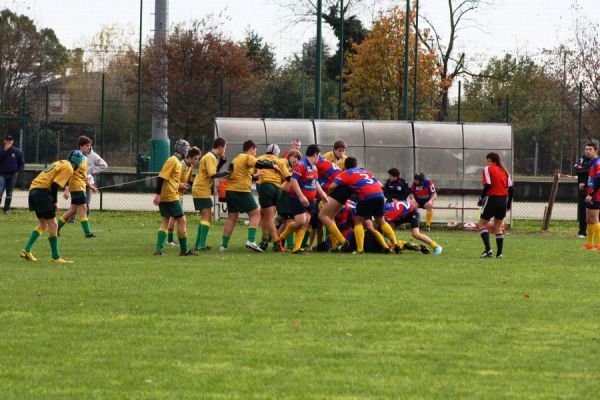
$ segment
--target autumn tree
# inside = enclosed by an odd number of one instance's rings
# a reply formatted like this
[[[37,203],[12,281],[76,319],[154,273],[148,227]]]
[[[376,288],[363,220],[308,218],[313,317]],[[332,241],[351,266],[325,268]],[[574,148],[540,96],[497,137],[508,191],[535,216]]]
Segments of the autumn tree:
[[[396,6],[380,14],[379,18],[373,22],[373,26],[363,43],[353,45],[356,54],[348,54],[344,77],[346,81],[344,97],[344,108],[349,118],[401,119],[402,114],[404,75],[405,14],[400,7]],[[419,57],[417,102],[422,105],[432,97],[438,85],[438,72],[436,68],[436,58],[434,53],[421,46],[419,50]],[[415,33],[411,28],[409,35],[410,49],[414,49]],[[414,52],[410,50],[410,66],[414,65]],[[431,110],[422,110],[420,117],[426,116]],[[428,32],[422,32],[422,36],[427,37]],[[414,12],[408,18],[415,19]]]

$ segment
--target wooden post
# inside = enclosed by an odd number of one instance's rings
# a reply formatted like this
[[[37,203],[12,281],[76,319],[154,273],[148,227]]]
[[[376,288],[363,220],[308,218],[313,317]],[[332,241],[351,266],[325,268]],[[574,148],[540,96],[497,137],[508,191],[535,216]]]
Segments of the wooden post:
[[[549,227],[549,223],[551,218],[553,207],[557,193],[560,174],[559,172],[556,172],[554,176],[553,183],[551,189],[548,205],[545,210],[544,217],[542,221],[542,231],[547,231]]]

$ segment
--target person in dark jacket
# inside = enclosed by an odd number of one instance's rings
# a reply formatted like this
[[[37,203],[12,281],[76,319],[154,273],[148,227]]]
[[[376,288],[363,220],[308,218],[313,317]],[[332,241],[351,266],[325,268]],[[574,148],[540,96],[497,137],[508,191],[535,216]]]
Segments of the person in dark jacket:
[[[18,175],[22,173],[24,169],[24,160],[21,150],[13,146],[14,142],[14,137],[10,135],[6,135],[3,141],[3,146],[0,150],[0,201],[1,203],[3,193],[6,189],[6,196],[3,208],[3,213],[7,214],[11,206],[13,191]]]
[[[406,200],[411,193],[410,187],[409,187],[407,182],[404,178],[400,176],[400,171],[396,168],[391,168],[388,172],[388,178],[385,183],[383,189],[386,202],[390,202],[394,200],[398,200],[401,201]]]
[[[573,167],[574,172],[577,176],[578,188],[578,199],[577,216],[579,227],[578,236],[585,239],[587,226],[586,221],[586,210],[585,199],[588,180],[588,176],[590,165],[594,151],[592,144],[586,144],[583,156]]]

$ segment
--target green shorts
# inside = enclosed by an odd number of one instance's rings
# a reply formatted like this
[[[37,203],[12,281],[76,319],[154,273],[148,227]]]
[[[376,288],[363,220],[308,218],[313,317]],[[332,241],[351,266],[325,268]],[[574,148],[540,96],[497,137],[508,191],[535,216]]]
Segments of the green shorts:
[[[247,213],[252,211],[258,208],[253,196],[250,192],[242,192],[226,190],[226,200],[227,204],[228,212],[233,213]]]
[[[163,217],[171,217],[178,218],[184,215],[182,203],[179,199],[174,201],[166,202],[160,202],[159,207],[160,215]]]
[[[258,186],[259,203],[261,208],[265,208],[272,207],[276,206],[280,197],[282,192],[280,188],[274,184],[270,183],[265,183]]]
[[[195,210],[199,211],[200,210],[213,207],[213,203],[212,198],[193,198],[194,206]]]
[[[289,204],[289,193],[283,190],[279,198],[276,206],[277,212],[281,217],[286,218],[290,218],[291,216],[291,210]]]
[[[30,189],[29,194],[28,202],[30,211],[35,211],[38,218],[47,219],[52,219],[56,217],[55,205],[51,194],[49,190],[43,189],[38,188],[36,189]]]
[[[70,193],[71,197],[71,204],[74,205],[81,205],[86,204],[86,192],[84,191],[75,191]]]

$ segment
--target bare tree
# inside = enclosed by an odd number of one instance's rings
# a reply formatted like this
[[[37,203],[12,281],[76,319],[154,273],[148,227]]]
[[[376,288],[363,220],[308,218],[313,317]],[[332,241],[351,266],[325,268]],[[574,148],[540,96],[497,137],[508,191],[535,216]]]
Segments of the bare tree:
[[[288,13],[287,22],[291,24],[296,24],[304,22],[313,22],[317,11],[317,0],[274,0],[272,1]],[[367,11],[372,11],[376,9],[378,4],[383,0],[345,0],[344,5],[344,13],[348,16],[351,14],[360,14]],[[322,7],[322,12],[326,13],[330,8],[339,6],[339,0],[323,0]]]

